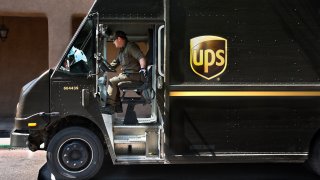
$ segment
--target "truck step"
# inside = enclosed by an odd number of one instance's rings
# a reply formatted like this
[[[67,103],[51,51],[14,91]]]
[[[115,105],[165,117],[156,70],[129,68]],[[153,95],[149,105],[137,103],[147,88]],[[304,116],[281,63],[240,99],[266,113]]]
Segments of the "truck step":
[[[145,155],[146,153],[146,135],[144,134],[142,135],[118,135],[114,136],[114,146],[116,155],[128,155],[132,156],[141,155]]]
[[[120,135],[118,136],[125,135],[132,135],[136,136],[141,135],[145,135],[146,132],[151,131],[157,131],[159,127],[160,126],[155,125],[151,126],[132,125],[134,126],[122,125],[115,125],[113,128],[114,137],[115,136]]]
[[[153,157],[150,157],[138,155],[131,156],[125,155],[119,155],[121,156],[117,156],[116,161],[115,163],[118,164],[164,164],[164,160],[157,156]]]
[[[145,124],[156,123],[157,121],[157,119],[155,118],[139,118],[137,119],[139,124]]]
[[[114,142],[115,144],[120,143],[140,143],[144,142],[145,144],[146,140],[146,135],[116,135],[114,139]]]

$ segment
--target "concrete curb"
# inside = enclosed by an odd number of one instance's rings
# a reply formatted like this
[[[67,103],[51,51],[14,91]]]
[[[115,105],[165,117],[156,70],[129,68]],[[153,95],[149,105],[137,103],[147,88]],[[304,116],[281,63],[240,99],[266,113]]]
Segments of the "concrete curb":
[[[10,138],[0,138],[0,149],[6,149],[11,148],[10,143]]]
[[[12,130],[14,126],[14,118],[12,117],[0,117],[0,149],[9,149],[11,148],[10,143],[10,133]]]

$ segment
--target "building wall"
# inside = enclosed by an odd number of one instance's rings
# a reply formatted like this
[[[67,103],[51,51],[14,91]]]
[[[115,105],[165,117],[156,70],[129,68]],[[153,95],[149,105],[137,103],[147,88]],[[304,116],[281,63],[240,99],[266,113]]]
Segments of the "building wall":
[[[14,116],[16,106],[22,86],[36,77],[49,68],[55,67],[71,38],[73,33],[78,25],[91,7],[94,1],[92,0],[30,0],[1,0],[0,11],[0,24],[5,24],[9,29],[8,38],[4,41],[0,41],[0,117],[8,116],[10,117]]]
[[[10,116],[14,113],[15,107],[19,97],[21,87],[26,83],[34,78],[48,67],[48,32],[47,19],[44,17],[5,17],[6,26],[10,28],[10,39],[0,42],[0,105],[0,116]],[[42,38],[35,38],[34,35],[35,34]]]
[[[49,67],[54,67],[64,51],[66,46],[71,38],[72,28],[72,17],[77,15],[79,16],[83,16],[88,12],[92,5],[94,1],[92,0],[45,0],[47,1],[39,0],[1,0],[0,12],[0,16],[15,16],[30,17],[34,16],[36,17],[44,15],[48,20],[49,52]]]

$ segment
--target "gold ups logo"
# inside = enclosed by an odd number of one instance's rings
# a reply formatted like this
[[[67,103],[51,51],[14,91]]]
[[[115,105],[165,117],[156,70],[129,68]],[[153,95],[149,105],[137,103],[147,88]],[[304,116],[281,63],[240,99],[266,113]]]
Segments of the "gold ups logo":
[[[198,75],[208,80],[218,76],[224,72],[226,68],[227,64],[227,40],[223,38],[215,36],[200,36],[194,38],[190,40],[190,64],[193,71]]]

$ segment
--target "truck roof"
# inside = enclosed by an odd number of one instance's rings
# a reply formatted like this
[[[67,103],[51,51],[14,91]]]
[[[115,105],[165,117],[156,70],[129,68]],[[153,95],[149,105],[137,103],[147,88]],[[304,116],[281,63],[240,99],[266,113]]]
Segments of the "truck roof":
[[[136,21],[143,20],[144,22],[148,21],[163,21],[164,17],[164,0],[138,0],[132,1],[134,0],[96,0],[96,1],[91,12],[98,12],[101,21]]]

